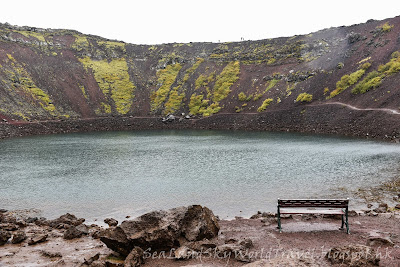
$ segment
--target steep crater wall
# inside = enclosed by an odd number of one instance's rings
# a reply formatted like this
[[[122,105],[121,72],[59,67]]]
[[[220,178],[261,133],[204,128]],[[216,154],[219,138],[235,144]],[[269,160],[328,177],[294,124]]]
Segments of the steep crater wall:
[[[22,27],[0,24],[0,137],[75,131],[168,128],[211,128],[298,131],[374,137],[398,140],[400,128],[398,123],[400,68],[400,16],[382,21],[370,21],[364,24],[322,30],[308,35],[252,41],[225,43],[201,43],[149,45],[136,45],[84,34],[70,30],[57,30]],[[173,113],[178,118],[170,123],[162,123],[161,118]],[[135,120],[135,124],[126,123]]]

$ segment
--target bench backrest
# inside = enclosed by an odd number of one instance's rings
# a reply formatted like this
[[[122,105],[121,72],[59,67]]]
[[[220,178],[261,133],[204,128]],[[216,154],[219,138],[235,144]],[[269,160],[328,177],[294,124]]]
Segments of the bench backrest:
[[[350,199],[278,199],[278,206],[281,207],[309,207],[334,208],[348,208],[349,200]]]

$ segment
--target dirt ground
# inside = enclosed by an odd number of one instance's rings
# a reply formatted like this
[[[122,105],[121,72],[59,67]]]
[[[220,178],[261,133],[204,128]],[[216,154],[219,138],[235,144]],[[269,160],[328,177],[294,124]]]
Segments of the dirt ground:
[[[282,220],[282,234],[277,230],[276,218],[268,216],[252,219],[237,218],[230,221],[224,220],[220,221],[219,241],[226,243],[244,240],[250,240],[253,245],[245,252],[247,260],[254,262],[252,266],[299,266],[298,258],[307,266],[332,266],[325,257],[331,247],[347,245],[368,245],[376,249],[376,257],[380,257],[380,266],[400,266],[400,213],[395,211],[390,213],[375,213],[355,215],[349,218],[350,229],[351,233],[347,234],[339,228],[341,223],[340,219],[328,218],[313,216],[295,216]],[[98,254],[99,258],[108,258],[115,262],[116,266],[122,266],[123,261],[108,256],[112,252],[99,240],[89,236],[68,240],[63,239],[62,230],[52,229],[30,223],[24,230],[27,234],[28,238],[35,233],[48,231],[48,241],[34,245],[28,245],[26,240],[20,244],[13,244],[9,242],[0,248],[0,266],[80,266]],[[145,262],[144,266],[198,266],[242,266],[249,263],[241,261],[239,255],[230,252],[223,256],[218,255],[210,249],[202,254],[193,255],[185,260],[177,260],[173,259],[174,251],[168,251],[155,253],[149,250],[144,253]]]

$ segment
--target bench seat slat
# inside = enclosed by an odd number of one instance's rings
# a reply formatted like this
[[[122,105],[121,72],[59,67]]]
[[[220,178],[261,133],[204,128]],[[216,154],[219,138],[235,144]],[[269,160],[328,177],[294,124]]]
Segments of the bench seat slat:
[[[292,207],[310,207],[331,208],[344,208],[348,207],[349,200],[347,199],[310,199],[306,200],[302,199],[278,199],[278,205],[283,208]]]
[[[297,208],[281,208],[280,211],[281,214],[314,214],[333,215],[345,215],[345,212],[341,209],[317,209]]]

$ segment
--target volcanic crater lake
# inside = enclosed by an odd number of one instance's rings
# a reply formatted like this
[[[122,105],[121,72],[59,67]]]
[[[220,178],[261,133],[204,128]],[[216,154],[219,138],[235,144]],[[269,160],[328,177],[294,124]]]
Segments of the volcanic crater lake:
[[[200,204],[208,207],[223,219],[238,216],[248,217],[259,211],[275,211],[277,198],[316,198],[351,197],[357,189],[377,185],[397,177],[400,158],[400,146],[396,144],[356,139],[286,133],[227,131],[170,130],[164,131],[107,132],[103,133],[86,133],[29,137],[0,140],[0,207],[8,210],[37,208],[40,215],[51,219],[68,212],[86,218],[88,222],[101,221],[108,216],[122,220],[128,215],[134,217],[150,211],[192,204]],[[354,209],[358,202],[352,199],[350,203]]]

